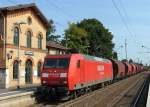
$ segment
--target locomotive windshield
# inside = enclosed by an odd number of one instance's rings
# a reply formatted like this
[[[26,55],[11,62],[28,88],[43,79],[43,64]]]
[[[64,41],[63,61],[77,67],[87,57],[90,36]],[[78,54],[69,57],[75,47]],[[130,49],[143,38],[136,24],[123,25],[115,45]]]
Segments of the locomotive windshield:
[[[44,67],[45,68],[68,68],[69,66],[70,59],[68,58],[47,58],[46,60],[45,58]]]

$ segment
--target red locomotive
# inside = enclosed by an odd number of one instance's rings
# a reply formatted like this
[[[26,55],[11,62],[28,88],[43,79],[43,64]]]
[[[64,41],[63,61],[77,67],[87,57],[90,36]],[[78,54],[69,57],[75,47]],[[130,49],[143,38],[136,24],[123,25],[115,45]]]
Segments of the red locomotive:
[[[91,90],[93,90],[107,83],[109,83],[116,79],[120,79],[136,73],[142,68],[134,64],[125,63],[119,62],[121,61],[110,60],[102,58],[80,54],[71,54],[69,55],[49,55],[45,57],[43,68],[41,75],[42,90],[44,90],[44,92],[50,92],[59,96],[64,96],[64,95],[73,97],[78,96],[87,92]]]

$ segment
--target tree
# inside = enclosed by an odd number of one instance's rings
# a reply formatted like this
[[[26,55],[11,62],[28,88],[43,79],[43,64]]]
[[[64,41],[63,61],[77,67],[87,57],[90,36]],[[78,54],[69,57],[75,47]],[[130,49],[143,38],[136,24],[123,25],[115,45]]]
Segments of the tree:
[[[69,28],[65,30],[65,36],[63,41],[61,42],[65,45],[67,46],[65,47],[73,48],[71,49],[76,50],[76,52],[81,53],[87,53],[88,43],[87,36],[87,32],[83,29],[77,26],[76,24],[72,23],[70,25],[69,23]]]
[[[85,19],[81,21],[82,22],[77,23],[77,26],[85,30],[86,31],[88,36],[87,37],[87,38],[89,42],[89,48],[88,48],[91,55],[99,56],[103,56],[108,57],[112,56],[112,52],[114,45],[112,42],[113,36],[109,30],[105,28],[101,22],[96,19]]]
[[[60,35],[56,35],[55,32],[56,31],[55,26],[53,20],[50,20],[49,23],[49,27],[46,33],[46,41],[52,41],[59,42],[59,38],[62,37]]]
[[[129,63],[134,63],[132,59],[131,60],[130,58]]]
[[[118,56],[117,52],[113,52],[113,59],[114,59],[118,60]]]
[[[127,59],[123,59],[122,62],[128,62],[128,60]]]

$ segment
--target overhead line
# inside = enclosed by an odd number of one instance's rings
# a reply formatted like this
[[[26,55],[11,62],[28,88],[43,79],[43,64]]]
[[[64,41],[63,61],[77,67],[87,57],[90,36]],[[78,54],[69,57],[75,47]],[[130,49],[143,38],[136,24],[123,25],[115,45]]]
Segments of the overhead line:
[[[18,3],[11,0],[6,0],[9,2],[13,4],[17,5]]]
[[[67,12],[63,10],[64,9],[60,7],[53,2],[52,2],[48,0],[47,0],[52,6],[56,8],[64,14],[71,18],[75,20],[74,16],[69,13],[67,13]]]
[[[129,21],[129,18],[125,8],[123,4],[122,0],[119,0],[120,3],[123,11],[124,11],[124,15],[125,15],[127,20]],[[130,21],[129,24],[131,27]]]
[[[132,26],[130,22],[129,17],[123,4],[122,0],[119,0],[119,1],[121,5],[121,7],[123,11],[127,21],[129,25],[132,30],[133,36],[136,37],[136,33],[133,31]],[[138,43],[137,40],[136,42]]]
[[[66,26],[60,23],[55,21],[54,23],[62,27],[64,27]]]
[[[19,4],[18,3],[11,0],[7,0],[8,2],[13,4],[15,5]],[[54,23],[62,27],[64,27],[66,26],[60,23],[55,21]]]
[[[116,4],[114,0],[112,0],[112,2],[117,11],[118,12],[121,19],[127,30],[130,35],[132,35],[132,34],[129,29],[127,24],[126,23],[126,22],[123,17],[120,10]]]
[[[117,11],[121,19],[121,20],[125,26],[130,36],[131,35],[133,38],[135,43],[136,41],[137,45],[138,43],[134,38],[134,36],[130,30],[126,21],[125,21],[123,16],[120,10],[114,0],[112,0],[113,5]]]

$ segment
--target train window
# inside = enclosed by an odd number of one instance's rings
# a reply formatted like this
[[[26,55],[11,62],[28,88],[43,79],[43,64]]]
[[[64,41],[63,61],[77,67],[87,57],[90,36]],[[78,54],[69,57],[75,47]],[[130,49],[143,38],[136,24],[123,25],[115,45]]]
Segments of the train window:
[[[77,63],[77,68],[80,68],[80,60],[78,60]]]
[[[44,67],[47,68],[68,68],[69,66],[70,59],[68,58],[47,58],[44,62]]]

